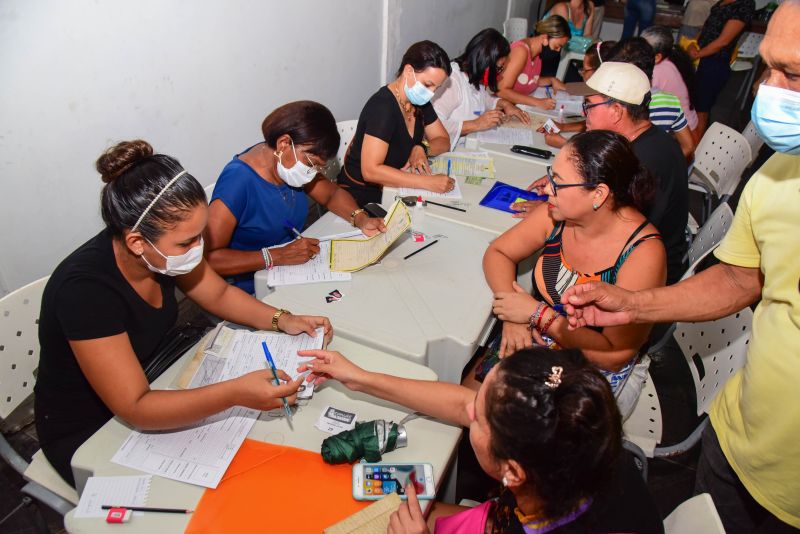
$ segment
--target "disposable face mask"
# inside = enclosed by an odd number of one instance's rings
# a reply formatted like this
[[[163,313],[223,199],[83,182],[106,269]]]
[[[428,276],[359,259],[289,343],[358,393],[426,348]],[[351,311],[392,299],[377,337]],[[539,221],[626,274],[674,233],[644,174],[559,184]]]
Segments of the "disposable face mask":
[[[416,106],[421,106],[426,104],[431,100],[435,93],[416,80],[415,74],[414,74],[412,69],[412,75],[414,76],[415,84],[410,88],[404,83],[404,91],[406,96],[411,103]]]
[[[176,256],[166,256],[151,242],[147,240],[156,252],[166,260],[165,269],[160,269],[151,265],[147,260],[144,255],[141,256],[149,269],[154,272],[169,276],[175,276],[187,274],[193,270],[202,261],[204,244],[201,236],[200,242],[197,246],[193,247],[184,254]]]
[[[312,181],[316,174],[311,167],[301,162],[298,157],[292,140],[290,139],[295,160],[295,164],[292,167],[287,169],[281,162],[281,153],[274,154],[278,157],[277,171],[280,178],[289,186],[297,188],[301,187]]]
[[[759,89],[751,111],[751,118],[760,137],[772,148],[776,151],[792,155],[800,155],[800,92],[762,84]]]

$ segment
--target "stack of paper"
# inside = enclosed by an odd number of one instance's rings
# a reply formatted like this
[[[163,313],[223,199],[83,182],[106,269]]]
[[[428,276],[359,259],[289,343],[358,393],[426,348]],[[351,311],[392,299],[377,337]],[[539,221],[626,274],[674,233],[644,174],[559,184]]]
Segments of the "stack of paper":
[[[267,271],[267,284],[271,287],[286,285],[313,283],[335,281],[347,281],[352,279],[351,273],[332,272],[329,265],[330,247],[330,241],[319,241],[320,252],[304,264],[276,266]],[[356,235],[362,235],[359,230]]]
[[[529,128],[497,127],[492,129],[481,131],[477,133],[477,138],[479,142],[509,145],[522,145],[529,146],[533,144],[533,130]]]

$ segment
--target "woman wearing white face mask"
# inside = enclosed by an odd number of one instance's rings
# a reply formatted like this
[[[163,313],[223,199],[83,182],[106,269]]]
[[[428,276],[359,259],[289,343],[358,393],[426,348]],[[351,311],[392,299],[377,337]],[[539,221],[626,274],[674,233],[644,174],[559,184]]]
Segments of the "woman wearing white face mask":
[[[383,186],[421,188],[440,193],[451,191],[455,183],[453,179],[441,174],[432,175],[428,162],[428,155],[437,155],[450,150],[450,137],[430,102],[435,92],[451,74],[450,60],[443,49],[431,41],[421,41],[411,46],[404,55],[395,80],[378,90],[366,103],[359,117],[357,129],[348,149],[342,170],[337,179],[340,186],[347,189],[361,206],[371,202],[380,202]],[[422,143],[424,138],[428,142],[427,155]]]
[[[217,272],[245,291],[254,293],[253,272],[278,265],[292,265],[306,263],[319,252],[318,240],[309,238],[297,239],[293,229],[302,230],[308,214],[308,197],[340,216],[369,236],[385,230],[382,220],[373,218],[359,208],[350,194],[330,181],[324,174],[324,164],[337,154],[340,138],[334,117],[324,105],[310,101],[299,101],[283,105],[268,115],[261,125],[265,141],[255,145],[235,156],[225,167],[220,175],[211,198],[207,230],[205,235],[207,260]]]
[[[41,350],[35,400],[36,427],[45,456],[67,482],[74,484],[69,461],[77,448],[115,414],[136,428],[147,430],[178,428],[236,405],[265,410],[280,407],[282,396],[293,402],[300,380],[275,387],[270,371],[259,371],[207,387],[180,391],[151,391],[143,369],[177,319],[176,286],[200,306],[219,317],[256,328],[297,334],[323,327],[328,338],[332,330],[327,318],[292,314],[265,304],[223,281],[203,259],[203,233],[208,213],[205,194],[200,184],[171,157],[153,153],[152,147],[142,140],[120,143],[101,156],[96,165],[104,180],[101,207],[106,228],[67,257],[52,273],[43,295],[39,327]]]

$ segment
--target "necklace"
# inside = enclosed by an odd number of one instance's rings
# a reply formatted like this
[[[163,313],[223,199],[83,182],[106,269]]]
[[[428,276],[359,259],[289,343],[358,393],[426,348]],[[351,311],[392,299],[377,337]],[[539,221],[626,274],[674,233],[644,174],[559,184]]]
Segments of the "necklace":
[[[631,136],[629,140],[631,143],[635,140],[643,133],[649,129],[650,125],[649,121],[645,121],[642,125],[637,128]]]
[[[410,123],[414,118],[414,112],[413,107],[409,104],[403,105],[395,81],[395,87],[391,88],[400,109],[403,114],[406,121]]]

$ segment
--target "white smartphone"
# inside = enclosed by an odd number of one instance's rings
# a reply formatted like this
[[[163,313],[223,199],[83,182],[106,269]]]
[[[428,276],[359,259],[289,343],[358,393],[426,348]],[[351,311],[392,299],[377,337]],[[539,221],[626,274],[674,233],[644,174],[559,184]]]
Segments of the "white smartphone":
[[[385,494],[398,493],[402,499],[406,500],[405,489],[407,484],[412,481],[419,499],[435,499],[435,489],[432,464],[426,463],[358,463],[353,466],[353,497],[357,500],[380,500]]]

